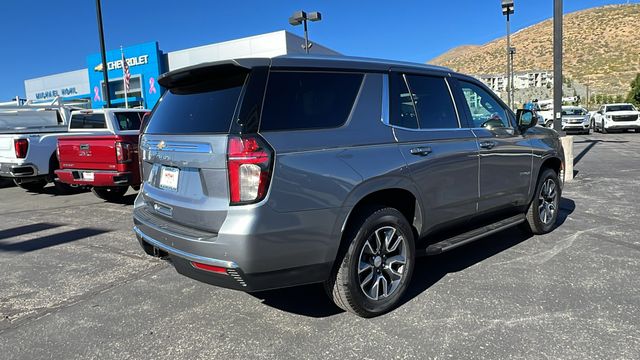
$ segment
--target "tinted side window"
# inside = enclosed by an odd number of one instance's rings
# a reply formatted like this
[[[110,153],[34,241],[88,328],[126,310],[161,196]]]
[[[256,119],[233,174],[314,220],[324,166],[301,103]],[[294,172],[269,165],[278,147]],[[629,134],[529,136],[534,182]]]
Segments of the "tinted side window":
[[[228,133],[232,120],[247,74],[235,74],[224,77],[219,76],[211,79],[206,79],[196,83],[169,89],[165,93],[156,106],[145,130],[148,134],[178,134],[201,133]]]
[[[347,121],[363,79],[363,74],[344,73],[308,72],[283,72],[273,71],[269,77],[260,124],[260,130],[265,131],[303,129],[332,128],[341,126]]]
[[[410,75],[406,75],[407,81],[411,91],[418,117],[418,121],[420,129],[435,129],[458,128],[459,124],[450,92],[444,78],[431,76]]]
[[[82,113],[78,114],[73,114],[71,119],[70,126],[71,129],[94,129],[98,128],[101,129],[106,128],[106,123],[104,114],[100,113],[92,114],[85,114]]]
[[[475,84],[463,81],[459,81],[460,85],[466,100],[466,104],[470,111],[472,117],[473,127],[480,128],[499,128],[510,127],[507,112],[491,94]]]
[[[134,112],[121,112],[119,113],[115,113],[116,121],[119,129],[123,131],[128,130],[140,130],[141,117],[142,113]]]
[[[390,77],[390,115],[389,124],[403,128],[418,129],[418,119],[413,101],[406,83],[404,75],[396,74],[392,74]]]

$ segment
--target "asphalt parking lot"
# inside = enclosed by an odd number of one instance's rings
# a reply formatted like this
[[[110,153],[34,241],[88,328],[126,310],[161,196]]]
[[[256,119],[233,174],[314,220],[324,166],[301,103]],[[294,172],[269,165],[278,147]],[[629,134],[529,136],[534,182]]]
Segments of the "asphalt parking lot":
[[[51,359],[97,358],[104,359],[211,358],[236,359],[259,358],[323,359],[442,358],[574,358],[639,359],[640,351],[640,133],[600,135],[575,136],[576,179],[565,187],[559,228],[544,236],[530,237],[515,228],[440,256],[420,258],[405,304],[387,315],[367,320],[340,311],[325,297],[321,286],[316,285],[252,294],[213,287],[178,275],[168,263],[145,256],[132,235],[130,214],[135,193],[130,191],[125,204],[104,203],[89,192],[57,197],[49,187],[44,194],[30,194],[12,186],[0,190],[0,359]]]

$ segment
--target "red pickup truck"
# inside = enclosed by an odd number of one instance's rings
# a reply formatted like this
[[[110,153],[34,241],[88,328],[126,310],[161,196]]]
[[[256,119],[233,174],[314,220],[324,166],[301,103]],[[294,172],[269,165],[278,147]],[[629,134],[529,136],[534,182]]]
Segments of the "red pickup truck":
[[[57,154],[60,166],[55,172],[61,182],[76,186],[90,187],[92,192],[100,198],[109,201],[118,201],[124,196],[130,186],[137,190],[140,185],[140,177],[138,157],[138,147],[139,131],[144,115],[148,114],[149,110],[131,109],[97,109],[93,110],[84,110],[72,115],[72,121],[82,121],[93,129],[104,129],[104,133],[91,135],[62,137],[58,139]]]

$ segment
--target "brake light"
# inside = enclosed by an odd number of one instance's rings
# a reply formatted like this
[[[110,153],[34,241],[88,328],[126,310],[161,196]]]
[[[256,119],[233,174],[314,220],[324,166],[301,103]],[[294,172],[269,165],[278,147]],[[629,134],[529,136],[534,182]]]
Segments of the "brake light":
[[[14,146],[16,158],[23,159],[21,158],[26,158],[27,153],[29,144],[27,139],[14,139]]]
[[[230,136],[228,144],[228,167],[230,198],[230,205],[237,205],[258,202],[265,197],[268,187],[271,175],[272,151],[260,137],[256,136],[244,137]]]
[[[131,161],[131,154],[132,144],[128,143],[118,142],[116,142],[115,146],[116,150],[116,154],[117,162],[120,163],[126,163]]]

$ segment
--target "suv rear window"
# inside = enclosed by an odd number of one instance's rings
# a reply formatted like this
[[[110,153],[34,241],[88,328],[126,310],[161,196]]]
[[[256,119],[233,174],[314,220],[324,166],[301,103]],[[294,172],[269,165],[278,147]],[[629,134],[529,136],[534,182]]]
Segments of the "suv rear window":
[[[133,130],[140,130],[141,117],[144,113],[134,112],[121,112],[114,114],[116,118],[118,126],[120,131]]]
[[[261,131],[331,128],[340,127],[347,121],[363,79],[364,74],[350,73],[308,72],[282,72],[274,71],[270,73],[263,108],[260,127]]]
[[[180,87],[168,89],[158,103],[145,130],[145,133],[156,134],[220,133],[227,133],[230,129],[232,118],[247,75],[243,73],[224,77],[218,77]]]
[[[76,114],[73,114],[71,118],[70,127],[72,129],[102,129],[106,128],[106,124],[105,117],[103,113],[80,113]]]

